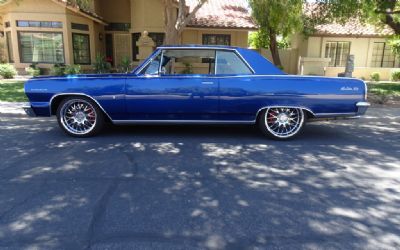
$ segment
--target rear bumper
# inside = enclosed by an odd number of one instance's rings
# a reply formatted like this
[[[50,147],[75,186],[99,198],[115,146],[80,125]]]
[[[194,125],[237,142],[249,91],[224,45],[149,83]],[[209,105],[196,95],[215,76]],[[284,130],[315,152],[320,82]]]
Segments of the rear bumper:
[[[357,116],[359,116],[364,115],[370,106],[371,106],[370,103],[366,102],[359,102],[356,104],[357,108]]]
[[[35,117],[37,116],[32,107],[30,106],[23,106],[23,109],[27,115],[31,117]]]

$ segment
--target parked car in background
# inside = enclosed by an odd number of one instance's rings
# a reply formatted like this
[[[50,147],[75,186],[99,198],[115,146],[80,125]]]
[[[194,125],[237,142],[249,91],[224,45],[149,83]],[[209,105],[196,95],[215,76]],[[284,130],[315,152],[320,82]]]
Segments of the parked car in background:
[[[306,122],[324,119],[353,118],[365,114],[368,107],[366,84],[361,80],[346,78],[334,78],[286,75],[258,53],[244,48],[212,46],[196,46],[167,46],[159,48],[133,72],[126,74],[83,75],[60,77],[39,77],[29,80],[25,86],[25,91],[30,101],[30,105],[24,109],[30,116],[49,116],[56,115],[60,126],[67,134],[77,137],[86,137],[98,134],[106,122],[117,124],[257,124],[263,133],[272,138],[282,140],[294,137],[302,131]]]

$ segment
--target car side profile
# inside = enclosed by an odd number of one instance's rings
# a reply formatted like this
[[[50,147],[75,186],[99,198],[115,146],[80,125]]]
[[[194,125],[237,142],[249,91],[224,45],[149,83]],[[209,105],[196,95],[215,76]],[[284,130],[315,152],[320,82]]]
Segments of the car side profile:
[[[283,140],[295,137],[302,131],[306,122],[324,119],[352,118],[364,115],[369,105],[367,101],[367,88],[363,81],[350,78],[333,78],[309,76],[295,76],[285,74],[257,52],[244,48],[213,46],[166,46],[156,49],[153,54],[131,73],[123,74],[81,75],[61,77],[50,76],[33,78],[25,84],[25,91],[30,101],[30,105],[24,108],[27,114],[33,116],[56,116],[60,127],[69,135],[77,137],[88,137],[98,134],[106,122],[117,124],[257,124],[263,133],[273,139]]]

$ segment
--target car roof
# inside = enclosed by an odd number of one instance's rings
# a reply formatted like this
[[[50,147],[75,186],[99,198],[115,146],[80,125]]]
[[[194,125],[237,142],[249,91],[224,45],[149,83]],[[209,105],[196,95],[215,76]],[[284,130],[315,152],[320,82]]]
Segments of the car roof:
[[[179,49],[188,49],[186,48],[195,49],[230,49],[235,50],[240,48],[238,47],[229,46],[221,45],[203,45],[191,44],[188,44],[184,45],[164,45],[157,48],[160,49],[172,49],[170,48]]]

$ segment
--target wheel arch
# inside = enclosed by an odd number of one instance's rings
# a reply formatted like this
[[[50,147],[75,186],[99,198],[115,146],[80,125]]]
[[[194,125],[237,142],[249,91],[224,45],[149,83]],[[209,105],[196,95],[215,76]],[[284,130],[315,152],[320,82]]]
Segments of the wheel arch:
[[[66,98],[73,97],[84,97],[89,99],[94,102],[103,113],[108,121],[112,123],[112,119],[100,104],[97,100],[90,96],[86,94],[80,93],[64,93],[62,94],[57,94],[53,96],[50,100],[49,106],[50,108],[50,115],[56,115],[57,110],[62,101]]]
[[[258,122],[260,118],[261,113],[265,110],[271,108],[280,108],[282,107],[287,108],[291,108],[302,109],[305,114],[307,119],[314,118],[315,118],[315,113],[310,109],[306,107],[301,106],[297,106],[279,105],[273,105],[271,106],[266,106],[258,110],[256,116],[256,122]]]

